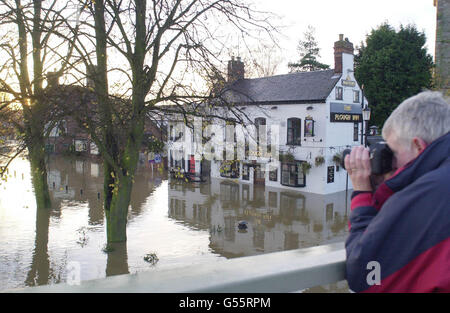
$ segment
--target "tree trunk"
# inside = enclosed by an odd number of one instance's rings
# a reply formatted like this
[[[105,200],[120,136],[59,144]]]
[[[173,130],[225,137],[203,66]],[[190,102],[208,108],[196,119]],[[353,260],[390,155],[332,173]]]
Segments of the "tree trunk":
[[[47,179],[47,174],[45,160],[45,156],[44,143],[38,143],[32,147],[29,147],[29,155],[31,166],[32,183],[34,188],[35,195],[37,207],[37,209],[47,209],[51,207],[51,203],[50,196]]]
[[[26,128],[26,141],[31,168],[31,172],[32,182],[34,189],[37,207],[37,209],[47,209],[51,208],[51,203],[47,177],[46,160],[44,132],[44,128],[41,121],[38,120],[40,111],[36,109],[37,104],[35,104],[35,111],[25,112],[24,117]]]
[[[108,210],[105,210],[107,222],[106,229],[107,227],[107,241],[108,245],[112,243],[125,242],[127,238],[126,233],[127,217],[128,213],[128,209],[130,202],[130,198],[132,186],[132,176],[123,176],[120,178],[116,179],[116,186],[112,192],[110,206]]]
[[[106,192],[105,203],[105,210],[107,221],[107,241],[108,245],[111,243],[123,242],[127,240],[126,232],[128,209],[130,204],[132,188],[134,181],[134,176],[137,166],[139,158],[139,153],[143,135],[143,117],[139,121],[135,123],[131,131],[123,157],[121,161],[121,173],[116,173],[112,172],[108,173],[105,170],[105,182],[109,180],[107,176],[114,179],[114,188],[105,188]],[[108,209],[106,199],[111,199]]]

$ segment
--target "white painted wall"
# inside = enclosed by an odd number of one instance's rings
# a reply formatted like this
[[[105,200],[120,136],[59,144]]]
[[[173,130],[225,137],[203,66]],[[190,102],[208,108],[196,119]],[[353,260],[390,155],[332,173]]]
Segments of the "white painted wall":
[[[345,123],[341,122],[330,122],[330,109],[331,103],[342,103],[360,107],[361,103],[354,103],[354,91],[358,91],[362,97],[361,90],[357,83],[353,86],[346,86],[341,83],[343,79],[356,82],[353,70],[354,55],[343,53],[343,75],[324,103],[294,104],[280,104],[256,106],[252,105],[245,106],[244,113],[253,121],[260,116],[266,118],[266,126],[269,131],[272,125],[279,125],[279,151],[290,151],[296,159],[309,162],[312,166],[309,173],[306,177],[306,187],[290,187],[281,185],[281,167],[278,168],[278,182],[269,181],[268,168],[266,170],[265,186],[278,187],[286,189],[321,194],[329,194],[353,188],[349,179],[347,184],[347,172],[340,167],[338,171],[334,170],[334,183],[327,183],[327,170],[329,166],[335,166],[333,159],[334,154],[340,153],[345,149],[354,146],[360,145],[361,122],[358,129],[358,141],[353,141],[354,122]],[[302,137],[301,146],[287,146],[287,118],[301,118],[301,129]],[[189,155],[201,150],[201,147],[192,144],[191,133],[190,129],[186,128],[185,142],[168,143],[169,149],[180,150],[185,154],[186,170],[188,167]],[[216,135],[209,145],[216,150],[216,160],[222,160],[221,148],[225,148],[225,126],[222,120],[220,125],[211,130]],[[310,117],[315,121],[314,130],[314,137],[304,137],[304,123],[306,117]],[[211,161],[211,177],[220,178],[220,161]],[[343,87],[343,100],[336,100],[336,87]],[[325,163],[317,167],[315,165],[315,158],[320,155],[325,157]],[[241,181],[245,183],[253,183],[253,170],[251,167],[249,180],[245,181],[240,178],[234,181]],[[238,133],[238,141],[245,136],[251,142],[255,141],[248,134]],[[266,164],[270,160],[258,158],[257,163]],[[221,108],[216,108],[222,116],[226,116],[226,111],[220,112]],[[196,171],[200,168],[196,163]],[[242,175],[242,161],[240,165]],[[367,103],[367,99],[363,100]]]

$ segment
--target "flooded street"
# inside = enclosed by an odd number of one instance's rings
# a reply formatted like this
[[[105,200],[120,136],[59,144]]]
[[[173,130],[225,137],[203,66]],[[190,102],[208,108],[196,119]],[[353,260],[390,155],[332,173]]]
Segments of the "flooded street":
[[[239,257],[314,246],[346,240],[347,233],[347,218],[350,211],[350,193],[343,192],[327,195],[306,194],[261,186],[236,183],[232,181],[219,180],[203,183],[186,183],[169,179],[165,172],[141,165],[136,176],[128,218],[127,243],[115,245],[115,251],[108,253],[103,251],[106,241],[104,212],[102,207],[103,193],[102,165],[99,161],[77,158],[54,157],[50,159],[48,180],[53,206],[51,210],[36,210],[28,160],[17,159],[10,168],[7,182],[0,185],[0,290],[22,287],[66,282],[67,265],[71,262],[79,262],[81,269],[81,280],[90,280],[107,276],[190,264],[216,261],[221,259]]]

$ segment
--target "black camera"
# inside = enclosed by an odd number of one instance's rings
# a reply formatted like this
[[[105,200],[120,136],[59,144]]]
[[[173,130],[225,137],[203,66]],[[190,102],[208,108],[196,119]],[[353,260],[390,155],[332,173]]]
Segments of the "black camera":
[[[378,175],[384,174],[392,171],[392,163],[393,153],[385,141],[378,141],[376,142],[369,143],[369,153],[371,168],[371,174]],[[341,165],[345,170],[344,160],[347,154],[350,154],[351,149],[345,149],[342,154]]]

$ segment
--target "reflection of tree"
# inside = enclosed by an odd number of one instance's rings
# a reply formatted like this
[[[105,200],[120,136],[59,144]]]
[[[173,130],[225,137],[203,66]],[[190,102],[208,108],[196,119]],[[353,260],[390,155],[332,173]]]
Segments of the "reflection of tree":
[[[108,248],[111,248],[112,251],[108,252],[107,255],[106,276],[111,276],[116,275],[127,274],[129,273],[127,251],[127,246],[126,241],[122,243],[115,243],[108,245]]]
[[[49,280],[50,272],[50,267],[48,251],[48,235],[50,219],[50,210],[44,209],[36,209],[36,231],[35,246],[30,270],[29,271],[25,283],[26,286],[30,286],[43,285],[48,284]]]
[[[103,167],[100,160],[82,157],[66,156],[51,156],[48,163],[48,171],[58,173],[60,177],[49,176],[49,184],[52,196],[57,202],[57,208],[60,208],[61,199],[57,199],[56,193],[61,193],[68,198],[78,201],[83,202],[87,201],[89,205],[89,225],[99,225],[103,224],[104,217],[103,202]],[[131,219],[141,214],[145,201],[155,189],[155,187],[163,181],[165,175],[155,171],[153,173],[148,169],[143,167],[135,174],[135,182],[132,194],[131,205]],[[53,188],[53,183],[59,179],[59,184]],[[69,191],[72,191],[73,197],[66,190],[66,185]],[[155,177],[160,177],[157,183],[155,181]],[[53,212],[60,212],[60,210],[56,210]],[[149,187],[149,182],[153,183]]]

